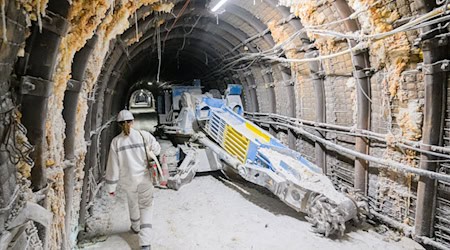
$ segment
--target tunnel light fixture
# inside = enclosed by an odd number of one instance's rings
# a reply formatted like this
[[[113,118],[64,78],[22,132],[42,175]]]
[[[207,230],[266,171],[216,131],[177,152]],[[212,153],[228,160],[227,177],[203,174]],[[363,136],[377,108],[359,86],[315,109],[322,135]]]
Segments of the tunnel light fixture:
[[[215,12],[227,2],[229,0],[221,0],[210,10],[213,12]]]

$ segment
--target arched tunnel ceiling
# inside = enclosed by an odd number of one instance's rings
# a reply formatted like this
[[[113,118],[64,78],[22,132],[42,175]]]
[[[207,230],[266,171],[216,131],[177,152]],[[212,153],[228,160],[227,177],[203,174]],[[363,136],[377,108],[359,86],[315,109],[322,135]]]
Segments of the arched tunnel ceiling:
[[[197,78],[202,79],[204,85],[210,88],[220,88],[225,85],[217,86],[217,79],[223,78],[243,83],[233,77],[236,72],[230,71],[222,72],[216,70],[230,62],[223,61],[247,52],[256,53],[271,48],[275,43],[266,24],[267,20],[263,20],[255,15],[254,5],[233,1],[228,1],[225,12],[217,15],[209,10],[208,1],[175,1],[172,12],[155,15],[149,15],[151,8],[145,5],[137,13],[137,17],[129,16],[130,25],[116,41],[108,54],[114,57],[104,63],[102,76],[105,80],[100,78],[98,83],[104,86],[97,89],[111,89],[118,98],[134,82],[144,79],[156,79],[158,72],[158,60],[157,37],[156,33],[159,29],[162,49],[162,55],[160,76],[161,80],[182,82]],[[258,5],[267,8],[274,8],[271,19],[282,23],[287,22],[290,27],[301,27],[299,19],[289,13],[289,8],[278,6],[276,1],[261,1]],[[160,29],[156,28],[156,23],[162,22]],[[261,65],[261,69],[271,67],[267,65]],[[120,77],[110,77],[111,72]],[[242,67],[247,68],[248,64],[243,62]],[[119,103],[123,104],[127,101],[121,99]],[[115,99],[108,98],[109,102]],[[188,7],[184,9],[186,2]],[[111,111],[107,110],[106,115]]]
[[[182,13],[185,2],[181,1],[174,5],[173,12],[146,18],[147,6],[137,12],[137,19],[130,18],[131,26],[117,39],[114,50],[122,50],[121,60],[128,60],[126,64],[120,63],[115,66],[113,70],[123,76],[130,85],[141,78],[155,78],[158,73],[158,65],[157,32],[160,31],[160,40],[162,48],[161,63],[161,79],[183,81],[206,76],[221,66],[226,64],[223,60],[243,52],[250,52],[255,53],[272,47],[275,43],[267,32],[267,26],[250,12],[240,5],[238,1],[231,1],[227,4],[226,11],[219,15],[211,12],[206,1],[192,1]],[[287,17],[288,9],[283,7],[277,7],[282,9],[280,16]],[[261,2],[269,6],[275,6],[274,1]],[[159,28],[155,28],[155,23],[161,22],[163,19],[163,23]],[[110,83],[110,88],[114,88],[114,83]],[[203,83],[208,86],[208,82]]]

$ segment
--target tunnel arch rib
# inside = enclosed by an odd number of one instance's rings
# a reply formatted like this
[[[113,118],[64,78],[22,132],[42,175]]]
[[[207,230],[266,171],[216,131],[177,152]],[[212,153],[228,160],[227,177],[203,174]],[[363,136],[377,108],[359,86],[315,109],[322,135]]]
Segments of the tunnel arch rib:
[[[1,145],[8,145],[11,127],[18,129],[21,141],[14,141],[14,150],[0,150],[0,237],[10,231],[5,220],[15,215],[9,207],[25,210],[25,200],[33,203],[37,200],[54,218],[52,224],[39,227],[39,243],[46,249],[72,248],[80,229],[85,229],[88,210],[103,178],[109,144],[116,131],[114,115],[125,106],[131,94],[142,82],[155,81],[185,84],[199,78],[205,90],[218,89],[223,92],[229,83],[242,85],[244,106],[249,118],[321,168],[337,187],[344,188],[366,200],[371,213],[387,223],[411,233],[414,239],[438,247],[450,247],[450,233],[442,229],[450,227],[448,215],[441,212],[450,209],[448,183],[413,173],[407,169],[419,169],[431,174],[450,174],[447,164],[449,139],[448,86],[448,49],[445,1],[426,1],[418,0],[396,1],[385,0],[373,1],[300,1],[272,0],[250,1],[228,0],[218,13],[209,10],[216,0],[69,1],[53,0],[26,1],[4,1],[0,2],[2,14],[0,68],[0,115],[4,122],[0,125]],[[393,164],[407,166],[406,175],[380,163],[384,158],[392,159]],[[161,62],[158,57],[158,37],[162,46]],[[22,149],[18,163],[10,161]],[[159,88],[152,86],[151,91],[156,96]],[[348,154],[335,149],[342,147]]]

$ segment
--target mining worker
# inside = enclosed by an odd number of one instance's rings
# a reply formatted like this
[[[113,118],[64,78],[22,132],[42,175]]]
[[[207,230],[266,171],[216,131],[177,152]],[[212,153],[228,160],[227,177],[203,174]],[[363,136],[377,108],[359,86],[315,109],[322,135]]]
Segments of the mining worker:
[[[152,224],[152,219],[151,210],[153,199],[153,186],[148,168],[149,152],[151,151],[157,156],[160,152],[160,145],[152,135],[145,131],[136,130],[132,128],[134,118],[131,112],[127,110],[121,110],[117,117],[117,121],[123,131],[113,139],[111,143],[106,172],[106,176],[107,190],[111,196],[115,196],[116,188],[120,179],[120,184],[127,194],[129,211],[131,223],[131,229],[134,233],[139,234],[139,242],[142,249],[150,249]]]

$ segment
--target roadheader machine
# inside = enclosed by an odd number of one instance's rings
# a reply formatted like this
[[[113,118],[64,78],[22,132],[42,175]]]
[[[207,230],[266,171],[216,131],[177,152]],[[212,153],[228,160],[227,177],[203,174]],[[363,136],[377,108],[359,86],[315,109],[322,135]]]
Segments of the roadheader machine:
[[[159,102],[172,103],[172,107],[168,112],[160,114],[161,129],[177,147],[165,151],[161,156],[161,162],[169,166],[170,174],[168,181],[168,186],[176,190],[188,183],[195,177],[196,173],[222,170],[226,167],[230,167],[239,175],[247,181],[268,189],[283,202],[299,212],[305,213],[307,218],[315,231],[326,236],[335,235],[344,235],[346,222],[358,218],[358,204],[351,198],[345,194],[336,190],[328,177],[322,173],[321,169],[303,157],[300,153],[290,149],[269,133],[248,120],[244,118],[241,97],[242,85],[229,84],[223,97],[217,90],[203,93],[200,86],[174,86],[165,92]]]

